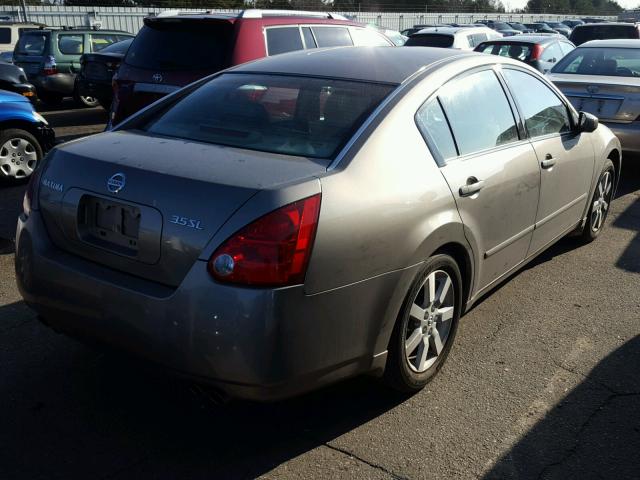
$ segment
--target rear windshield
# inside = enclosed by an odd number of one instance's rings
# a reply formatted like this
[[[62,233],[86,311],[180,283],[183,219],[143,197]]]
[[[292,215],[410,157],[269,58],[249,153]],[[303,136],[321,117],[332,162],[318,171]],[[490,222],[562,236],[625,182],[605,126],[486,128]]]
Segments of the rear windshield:
[[[436,47],[449,48],[453,46],[454,38],[452,35],[436,34],[422,34],[418,35],[414,35],[409,38],[405,44],[405,46],[425,46]]]
[[[597,25],[581,26],[574,29],[571,36],[572,42],[577,45],[591,40],[602,39],[631,39],[638,38],[638,31],[636,27],[632,25],[627,26],[623,25],[609,25],[603,24],[601,25]]]
[[[511,43],[487,44],[482,44],[474,50],[484,53],[492,54],[511,58],[523,61],[529,58],[531,51],[531,45],[526,44],[519,42],[515,42]]]
[[[108,53],[125,54],[127,51],[133,40],[134,39],[127,39],[129,40],[120,41],[112,44],[102,49],[100,53]]]
[[[20,37],[15,50],[16,54],[23,55],[27,55],[40,56],[44,54],[45,48],[49,33],[34,31],[30,31],[22,34]]]
[[[223,74],[205,84],[169,106],[141,128],[153,134],[274,153],[319,158],[332,158],[381,101],[393,90],[394,86],[328,79],[246,74]]]
[[[208,23],[181,21],[175,22],[161,21],[155,23],[151,26],[144,26],[137,35],[130,47],[125,58],[125,63],[135,67],[157,70],[208,70],[217,71],[227,67],[232,33],[232,25],[228,22],[216,22]]]
[[[588,75],[616,76],[629,77],[640,77],[640,50],[633,48],[579,48],[573,50],[569,53],[557,64],[552,69],[552,73]]]

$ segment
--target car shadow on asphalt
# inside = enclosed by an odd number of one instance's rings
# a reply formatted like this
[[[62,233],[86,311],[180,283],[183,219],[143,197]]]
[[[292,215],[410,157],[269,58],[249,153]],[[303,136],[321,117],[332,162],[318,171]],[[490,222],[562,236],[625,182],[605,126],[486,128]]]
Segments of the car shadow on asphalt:
[[[387,412],[406,400],[407,396],[391,391],[372,378],[360,377],[290,400],[265,404],[237,401],[222,405],[214,404],[200,389],[157,368],[123,355],[87,347],[41,325],[22,301],[0,308],[0,334],[3,343],[25,344],[25,348],[15,348],[8,358],[0,388],[0,405],[5,419],[0,430],[0,465],[9,478],[93,478],[99,476],[120,478],[254,478],[297,456],[321,446]],[[0,345],[0,361],[4,356]]]
[[[591,478],[630,479],[637,478],[640,471],[640,402],[640,376],[636,373],[640,362],[640,335],[629,340],[605,358],[585,376],[583,381],[547,413],[545,417],[524,434],[510,450],[500,458],[490,471],[484,476],[484,480],[505,479],[584,479]]]
[[[616,228],[629,230],[636,233],[616,262],[616,266],[621,269],[631,272],[640,273],[640,194],[635,201],[625,209],[625,211],[616,218],[612,224]]]

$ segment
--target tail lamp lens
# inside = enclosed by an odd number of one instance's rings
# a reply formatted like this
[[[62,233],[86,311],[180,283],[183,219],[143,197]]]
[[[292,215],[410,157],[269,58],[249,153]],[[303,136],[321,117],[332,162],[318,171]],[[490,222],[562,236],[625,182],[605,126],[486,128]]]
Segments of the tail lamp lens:
[[[208,264],[209,273],[219,282],[258,286],[267,286],[278,287],[303,283],[317,228],[321,199],[322,195],[318,194],[282,207],[262,217],[240,230],[222,244],[213,255]]]
[[[57,65],[53,56],[47,56],[43,65],[43,69],[42,71],[44,75],[53,75],[58,73],[57,69]]]
[[[533,47],[531,55],[531,60],[537,60],[541,57],[544,50],[543,46],[538,44],[534,44]]]

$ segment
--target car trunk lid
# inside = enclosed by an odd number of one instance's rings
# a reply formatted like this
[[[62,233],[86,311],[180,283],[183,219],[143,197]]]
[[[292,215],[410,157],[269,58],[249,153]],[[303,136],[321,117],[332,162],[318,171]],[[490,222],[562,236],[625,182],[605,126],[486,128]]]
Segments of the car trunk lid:
[[[264,153],[168,138],[150,136],[142,133],[117,131],[70,143],[54,151],[43,174],[39,206],[52,241],[59,248],[123,272],[174,287],[178,286],[211,238],[235,211],[261,189],[270,188],[319,175],[326,170],[326,163],[305,158]]]
[[[640,116],[640,79],[627,77],[613,76],[599,76],[568,74],[552,74],[549,78],[567,97],[578,111],[585,111],[593,114],[603,121],[625,123],[632,122]]]

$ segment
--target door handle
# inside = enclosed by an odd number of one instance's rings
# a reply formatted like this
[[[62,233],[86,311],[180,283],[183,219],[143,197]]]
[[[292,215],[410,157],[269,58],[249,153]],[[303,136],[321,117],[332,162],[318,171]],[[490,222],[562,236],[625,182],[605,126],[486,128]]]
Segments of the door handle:
[[[467,184],[460,187],[459,189],[459,193],[461,197],[470,196],[480,191],[484,186],[484,181],[479,180],[475,177],[469,177],[467,180]]]
[[[541,163],[542,168],[547,169],[551,168],[552,167],[556,164],[556,159],[550,154],[546,154],[545,159]]]

